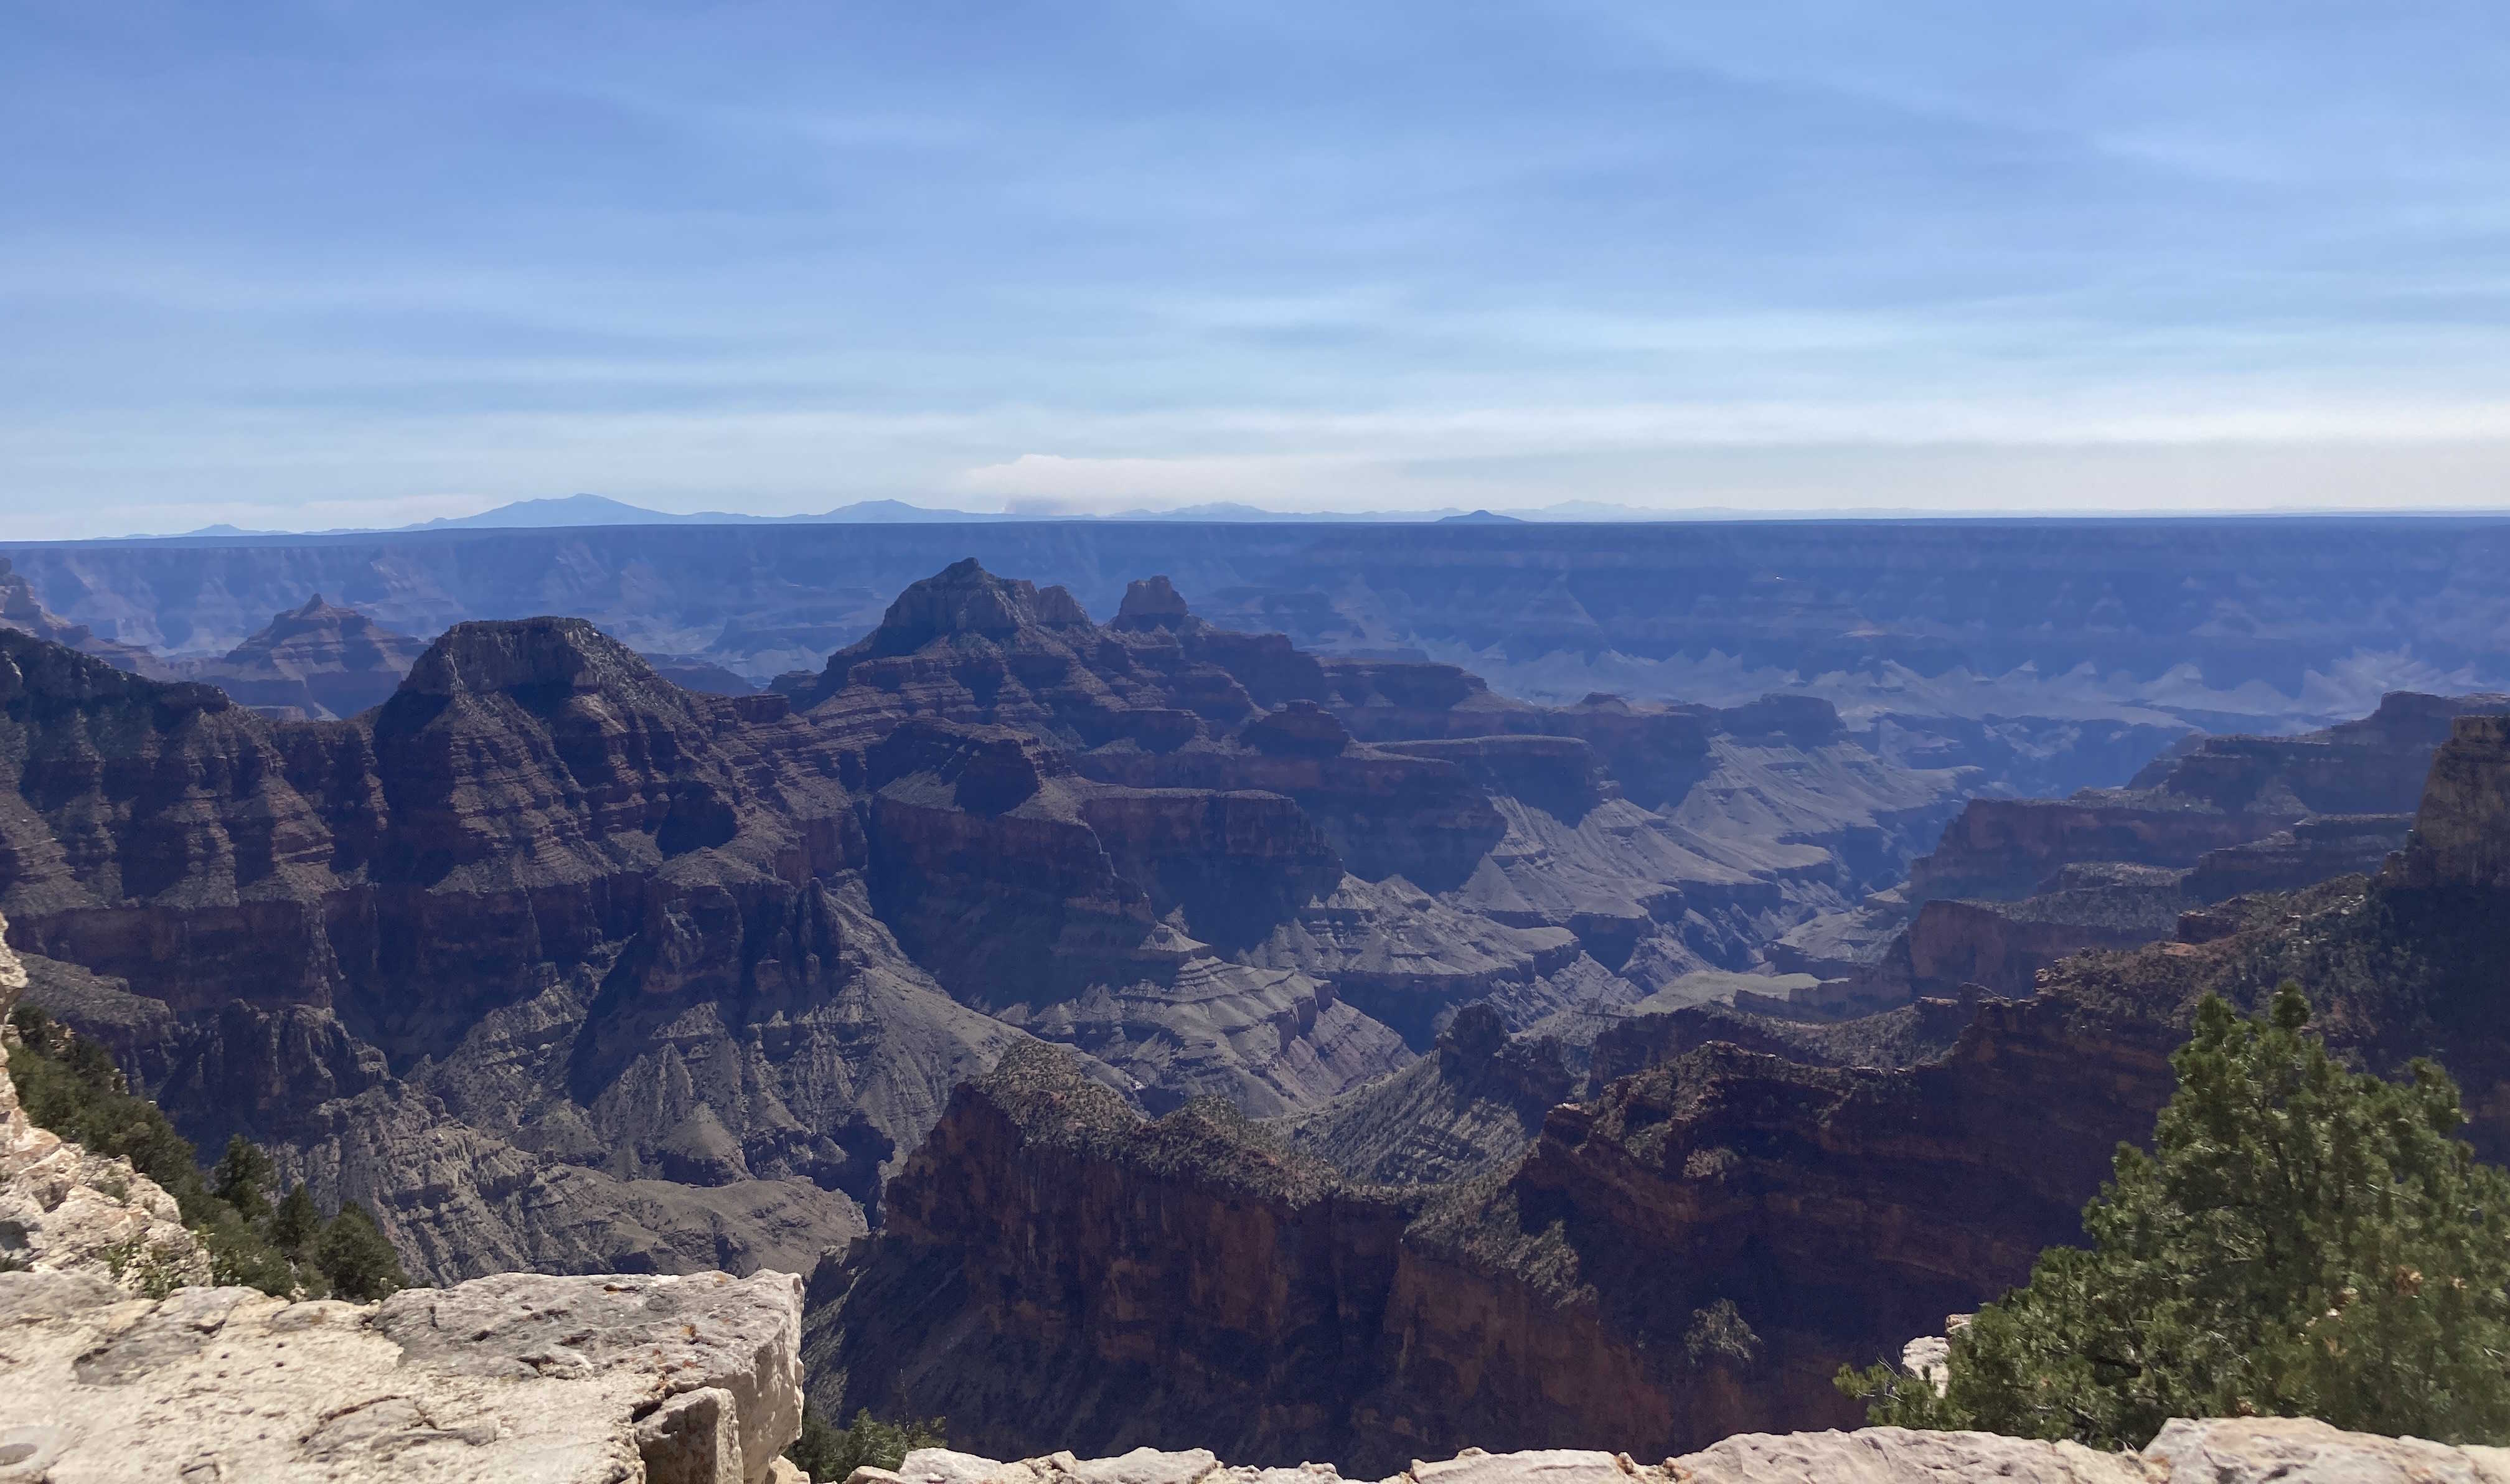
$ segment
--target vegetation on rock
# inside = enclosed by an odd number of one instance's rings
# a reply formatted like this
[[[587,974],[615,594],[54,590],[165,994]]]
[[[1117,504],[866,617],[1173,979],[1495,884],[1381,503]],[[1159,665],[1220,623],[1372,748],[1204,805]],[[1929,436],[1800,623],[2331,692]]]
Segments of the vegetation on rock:
[[[945,1418],[908,1419],[895,1424],[877,1421],[868,1410],[858,1410],[850,1427],[834,1428],[814,1409],[805,1406],[800,1436],[786,1449],[784,1456],[815,1481],[845,1480],[859,1466],[895,1470],[909,1452],[920,1448],[947,1446]]]
[[[174,1198],[184,1221],[210,1253],[214,1282],[255,1288],[275,1296],[336,1296],[362,1301],[379,1299],[408,1283],[389,1243],[365,1209],[351,1202],[325,1223],[301,1184],[274,1206],[267,1194],[276,1173],[267,1154],[241,1136],[232,1137],[218,1163],[205,1174],[194,1149],[154,1103],[132,1092],[110,1052],[99,1043],[77,1035],[35,1006],[20,1006],[9,1017],[20,1040],[7,1063],[29,1122],[95,1153],[124,1159]]]
[[[2307,1027],[2311,1010],[2297,984],[2285,982],[2264,1014],[2247,1020],[2211,996],[2198,1008],[2192,1039],[2172,1058],[2180,1086],[2156,1123],[2151,1155],[2122,1145],[2110,1182],[2083,1213],[2092,1246],[2043,1252],[2029,1284],[1985,1309],[1952,1340],[1943,1390],[1888,1365],[1839,1374],[1841,1389],[1867,1401],[1872,1422],[1917,1427],[1971,1428],[2111,1447],[2141,1447],[2172,1417],[2315,1416],[2343,1428],[2461,1442],[2510,1439],[2510,1174],[2479,1162],[2457,1133],[2465,1121],[2455,1084],[2430,1061],[2414,1062],[2403,1084],[2343,1070]]]

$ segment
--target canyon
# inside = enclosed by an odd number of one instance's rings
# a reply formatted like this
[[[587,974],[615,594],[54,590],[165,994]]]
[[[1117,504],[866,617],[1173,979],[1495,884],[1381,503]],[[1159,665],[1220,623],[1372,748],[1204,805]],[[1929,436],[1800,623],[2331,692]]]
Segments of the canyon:
[[[2380,870],[2191,915],[2185,935],[2143,948],[2064,958],[2028,999],[1922,1000],[1859,1021],[1741,1031],[1734,1009],[1701,1006],[1630,1015],[1594,1043],[1586,1084],[1559,1075],[1558,1048],[1480,1023],[1441,1046],[1436,1088],[1408,1088],[1409,1103],[1449,1117],[1460,1142],[1515,1113],[1536,1130],[1519,1154],[1451,1163],[1429,1184],[1389,1183],[1381,1151],[1251,1123],[1221,1104],[1196,1104],[1153,1122],[1089,1084],[1059,1049],[1027,1046],[956,1093],[937,1129],[892,1184],[890,1223],[815,1275],[806,1352],[822,1406],[951,1415],[974,1446],[1009,1456],[1044,1445],[1037,1417],[1074,1448],[1136,1439],[1284,1462],[1321,1454],[1372,1466],[1476,1437],[1531,1448],[1613,1435],[1646,1456],[1683,1451],[1734,1431],[1852,1422],[1829,1377],[2020,1281],[2041,1247],[2070,1240],[2118,1144],[2144,1139],[2174,1083],[2167,1058],[2205,993],[2253,1010],[2287,977],[2310,987],[2326,1042],[2352,1064],[2395,1076],[2413,1056],[2435,1057],[2464,1087],[2471,1140],[2486,1159],[2510,1155],[2510,903],[2499,863],[2510,752],[2499,716],[2453,717],[2403,851]]]
[[[100,1043],[199,1145],[247,1135],[323,1200],[367,1203],[414,1272],[441,1281],[500,1271],[807,1270],[879,1217],[886,1181],[939,1119],[953,1088],[1018,1045],[1061,1043],[1116,1096],[1157,1114],[1213,1095],[1257,1118],[1310,1112],[1429,1052],[1459,1006],[1485,1001],[1511,1031],[1555,1014],[1609,1014],[1708,970],[1748,969],[1762,940],[1893,877],[1958,806],[1966,772],[1892,765],[1863,749],[1825,702],[1778,698],[1729,707],[1590,699],[1566,707],[1506,701],[1453,666],[1325,657],[1205,623],[1165,579],[1139,580],[1106,626],[1065,594],[960,562],[905,590],[871,635],[773,690],[727,697],[685,690],[581,619],[460,623],[427,645],[383,703],[329,721],[265,716],[201,680],[150,679],[17,630],[0,630],[0,902],[41,1006]],[[308,599],[249,649],[332,660],[379,639],[354,613]],[[373,665],[306,665],[292,681],[372,675]]]
[[[671,625],[667,560],[642,617],[477,617],[420,603],[431,541],[50,548],[0,625],[0,907],[32,1002],[110,1051],[134,1087],[214,1149],[234,1133],[324,1207],[372,1209],[413,1276],[439,1286],[517,1271],[804,1275],[801,1384],[829,1417],[949,1415],[952,1439],[996,1459],[1144,1444],[1387,1473],[1471,1445],[1674,1455],[1748,1432],[1851,1424],[1830,1382],[2017,1282],[2171,1088],[2168,1060],[2201,994],[2254,1007],[2286,972],[2318,995],[2330,1043],[2391,1073],[2434,1053],[2464,1083],[2478,1148],[2510,1151],[2508,703],[2483,642],[2415,630],[2415,658],[2371,663],[2343,627],[2141,670],[2106,596],[2024,652],[1818,534],[1767,555],[1776,576],[1706,587],[1688,626],[1456,636],[1309,548],[1320,609],[1243,590],[1281,534],[1124,578],[1093,567],[1077,594],[962,555],[864,609],[753,648]],[[217,604],[161,653],[97,638],[78,561],[136,563],[129,604],[221,568],[266,618],[211,643]],[[1782,688],[1672,700],[1650,687],[1727,664],[1718,602],[1803,638]],[[1567,547],[1429,551],[1517,601]],[[1134,537],[998,527],[1055,565]],[[2251,615],[2299,622],[2266,543]],[[414,561],[398,599],[334,551]],[[2435,691],[2348,704],[2366,666]],[[2046,712],[1952,704],[1928,686],[1976,688]],[[1639,613],[1609,582],[1578,596],[1587,616]],[[636,532],[499,533],[495,541],[591,544]],[[1866,626],[1862,659],[1802,626]],[[862,564],[919,549],[903,535],[831,560]]]

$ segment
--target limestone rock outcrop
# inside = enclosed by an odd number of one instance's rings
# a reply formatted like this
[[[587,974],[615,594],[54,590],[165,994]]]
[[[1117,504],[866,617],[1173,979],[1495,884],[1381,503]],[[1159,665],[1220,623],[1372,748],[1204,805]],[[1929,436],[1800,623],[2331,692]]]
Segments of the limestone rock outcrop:
[[[1571,1448],[1497,1453],[1469,1448],[1449,1460],[1414,1463],[1381,1484],[1946,1484],[1950,1481],[1995,1479],[2020,1484],[2510,1484],[2510,1450],[2346,1432],[2311,1419],[2173,1420],[2145,1450],[2123,1453],[1979,1432],[1931,1432],[1880,1427],[1847,1431],[1739,1434],[1678,1458],[1644,1463],[1628,1454]],[[896,1470],[857,1469],[851,1484],[1308,1484],[1344,1478],[1332,1464],[1265,1467],[1223,1465],[1207,1450],[1164,1452],[1146,1447],[1116,1457],[1083,1460],[1068,1452],[1006,1463],[937,1448],[913,1451]]]
[[[131,1300],[94,1277],[62,1273],[0,1274],[0,1347],[9,1356],[9,1384],[0,1389],[0,1479],[73,1484],[109,1480],[393,1481],[512,1481],[515,1484],[758,1484],[794,1477],[779,1455],[800,1432],[801,1399],[796,1354],[802,1284],[791,1275],[569,1277],[511,1274],[443,1289],[405,1290],[375,1306],[280,1300],[244,1288],[187,1287],[160,1300]]]

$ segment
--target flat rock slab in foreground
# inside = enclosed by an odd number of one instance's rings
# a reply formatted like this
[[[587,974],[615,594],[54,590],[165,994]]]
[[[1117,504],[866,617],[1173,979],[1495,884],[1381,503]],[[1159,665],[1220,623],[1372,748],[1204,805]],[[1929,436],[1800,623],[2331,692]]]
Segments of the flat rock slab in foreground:
[[[2510,1450],[2350,1433],[2306,1418],[2174,1421],[2140,1454],[2105,1454],[2071,1443],[2049,1443],[1976,1432],[1926,1432],[1885,1427],[1806,1433],[1736,1435],[1686,1457],[1648,1465],[1606,1452],[1564,1449],[1491,1455],[1474,1449],[1446,1462],[1421,1463],[1383,1484],[1950,1484],[1991,1479],[2005,1484],[2510,1484]],[[934,1448],[911,1453],[896,1472],[858,1468],[852,1484],[1318,1484],[1341,1477],[1329,1465],[1262,1469],[1222,1465],[1206,1451],[1160,1453],[1145,1448],[1118,1458],[1081,1462],[1068,1453],[1007,1464]]]
[[[571,1277],[517,1274],[398,1294],[379,1305],[282,1301],[243,1288],[185,1288],[161,1301],[133,1299],[86,1274],[0,1273],[0,1484],[283,1484],[315,1480],[529,1484],[752,1484],[792,1475],[778,1455],[799,1432],[801,1400],[798,1356],[801,1280],[789,1275]]]

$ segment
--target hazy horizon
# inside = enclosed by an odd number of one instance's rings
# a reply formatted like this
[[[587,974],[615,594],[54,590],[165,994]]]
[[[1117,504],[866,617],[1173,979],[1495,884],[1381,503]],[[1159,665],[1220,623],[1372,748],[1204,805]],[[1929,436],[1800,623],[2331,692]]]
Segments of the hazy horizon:
[[[2264,4],[1844,8],[1813,3],[1677,14],[1638,5],[1064,7],[1049,11],[447,7],[390,14],[309,5],[81,7],[21,7],[0,71],[0,119],[19,145],[1,166],[0,539],[400,525],[585,490],[667,513],[810,514],[866,499],[1054,516],[1229,503],[1299,511],[1537,510],[1566,502],[1739,514],[2495,511],[2510,503],[2510,283],[2501,276],[2510,16],[2473,3],[2352,15]]]

